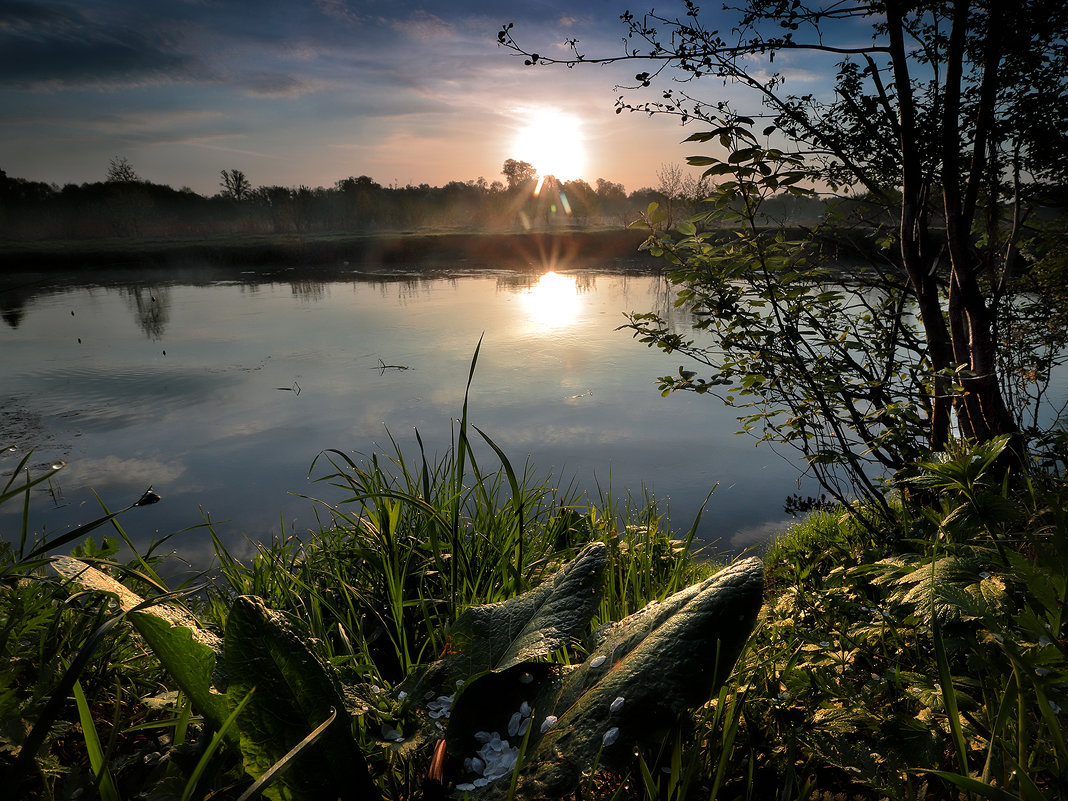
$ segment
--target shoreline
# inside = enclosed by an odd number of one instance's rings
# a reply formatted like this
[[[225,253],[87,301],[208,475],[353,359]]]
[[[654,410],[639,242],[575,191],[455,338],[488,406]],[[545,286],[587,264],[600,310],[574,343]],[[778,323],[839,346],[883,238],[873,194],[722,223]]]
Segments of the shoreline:
[[[303,267],[341,266],[360,269],[391,268],[406,264],[435,265],[471,262],[471,266],[487,265],[510,268],[545,268],[564,263],[574,267],[596,262],[627,260],[654,263],[661,261],[638,251],[648,232],[619,229],[615,230],[572,230],[502,233],[399,233],[366,235],[321,234],[307,237],[259,235],[233,236],[218,239],[104,240],[71,240],[60,242],[2,242],[0,248],[4,253],[2,273],[105,268],[180,268],[192,266],[237,267],[276,266],[296,263]]]

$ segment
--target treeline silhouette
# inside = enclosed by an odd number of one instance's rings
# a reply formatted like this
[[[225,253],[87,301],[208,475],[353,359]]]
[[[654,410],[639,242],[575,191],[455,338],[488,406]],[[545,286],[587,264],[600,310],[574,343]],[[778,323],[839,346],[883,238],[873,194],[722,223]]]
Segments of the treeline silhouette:
[[[658,202],[678,221],[700,209],[700,187],[692,187],[689,196],[675,187],[640,189],[628,194],[623,185],[600,178],[592,185],[583,180],[560,181],[551,176],[539,178],[530,164],[509,159],[501,170],[507,181],[454,181],[438,187],[428,185],[384,186],[365,175],[340,179],[331,187],[252,186],[241,170],[223,170],[219,193],[211,196],[142,180],[124,158],[113,160],[104,181],[61,186],[9,176],[0,169],[0,237],[10,241],[77,240],[100,238],[189,238],[255,234],[294,235],[333,232],[361,233],[448,230],[479,231],[542,230],[546,228],[621,228],[634,221],[651,202]],[[806,198],[784,198],[783,217],[816,219],[823,212],[820,201]]]

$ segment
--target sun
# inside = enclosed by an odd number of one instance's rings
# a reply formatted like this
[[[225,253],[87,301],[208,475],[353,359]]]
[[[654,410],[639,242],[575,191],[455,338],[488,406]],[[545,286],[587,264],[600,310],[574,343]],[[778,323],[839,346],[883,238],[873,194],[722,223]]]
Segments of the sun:
[[[550,107],[523,110],[518,114],[519,128],[512,146],[512,157],[530,163],[541,176],[552,175],[561,180],[570,180],[580,177],[585,169],[585,147],[581,123],[577,117]]]

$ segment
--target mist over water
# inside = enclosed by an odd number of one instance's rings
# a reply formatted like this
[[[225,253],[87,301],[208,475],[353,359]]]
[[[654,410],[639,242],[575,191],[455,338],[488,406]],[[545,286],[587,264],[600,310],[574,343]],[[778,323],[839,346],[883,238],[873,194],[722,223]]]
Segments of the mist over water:
[[[63,459],[68,466],[33,494],[31,525],[39,536],[52,536],[102,514],[96,495],[113,510],[130,504],[151,484],[164,502],[127,513],[121,522],[138,546],[178,531],[166,544],[196,566],[207,567],[211,552],[208,530],[196,527],[209,517],[225,543],[243,556],[274,535],[316,528],[315,505],[303,495],[336,502],[339,493],[308,474],[320,451],[335,447],[356,459],[393,451],[391,435],[411,461],[417,459],[416,428],[429,454],[445,452],[462,407],[470,363],[479,338],[483,339],[470,395],[469,418],[503,449],[518,471],[528,460],[536,475],[586,490],[595,499],[600,488],[618,497],[652,492],[670,511],[673,528],[686,529],[717,482],[699,531],[716,548],[737,550],[761,542],[783,527],[783,499],[797,490],[798,466],[737,431],[735,415],[713,398],[680,393],[661,399],[654,378],[677,370],[680,363],[616,330],[627,310],[675,313],[665,281],[655,274],[561,269],[549,274],[460,268],[430,274],[402,270],[371,276],[349,271],[326,280],[291,272],[183,281],[159,278],[91,284],[69,276],[38,277],[4,293],[0,341],[0,441],[19,448],[0,457],[5,478],[29,448],[35,468]],[[8,542],[18,538],[18,504],[0,509],[0,532]],[[493,468],[496,460],[487,447],[480,467]]]

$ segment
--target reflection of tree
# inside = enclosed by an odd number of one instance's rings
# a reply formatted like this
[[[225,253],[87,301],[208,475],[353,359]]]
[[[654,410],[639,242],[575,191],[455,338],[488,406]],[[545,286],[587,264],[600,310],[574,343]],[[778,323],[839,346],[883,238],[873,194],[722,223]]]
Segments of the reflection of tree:
[[[303,301],[308,302],[321,300],[326,294],[326,283],[320,280],[302,279],[301,280],[289,282],[293,295]]]
[[[25,307],[32,294],[15,289],[0,291],[0,315],[7,324],[13,329],[17,329],[25,313]]]
[[[540,273],[528,272],[507,272],[497,274],[496,278],[497,292],[504,291],[515,293],[525,291],[536,285],[540,277]]]
[[[507,272],[496,275],[497,292],[519,293],[529,291],[537,287],[546,273],[540,272]],[[584,272],[551,271],[567,277],[572,284],[576,294],[582,294],[594,292],[596,288],[597,277],[594,273]]]
[[[157,341],[162,338],[166,326],[169,322],[171,301],[169,288],[165,286],[147,287],[125,287],[122,292],[130,306],[135,311],[138,324],[147,337]]]

